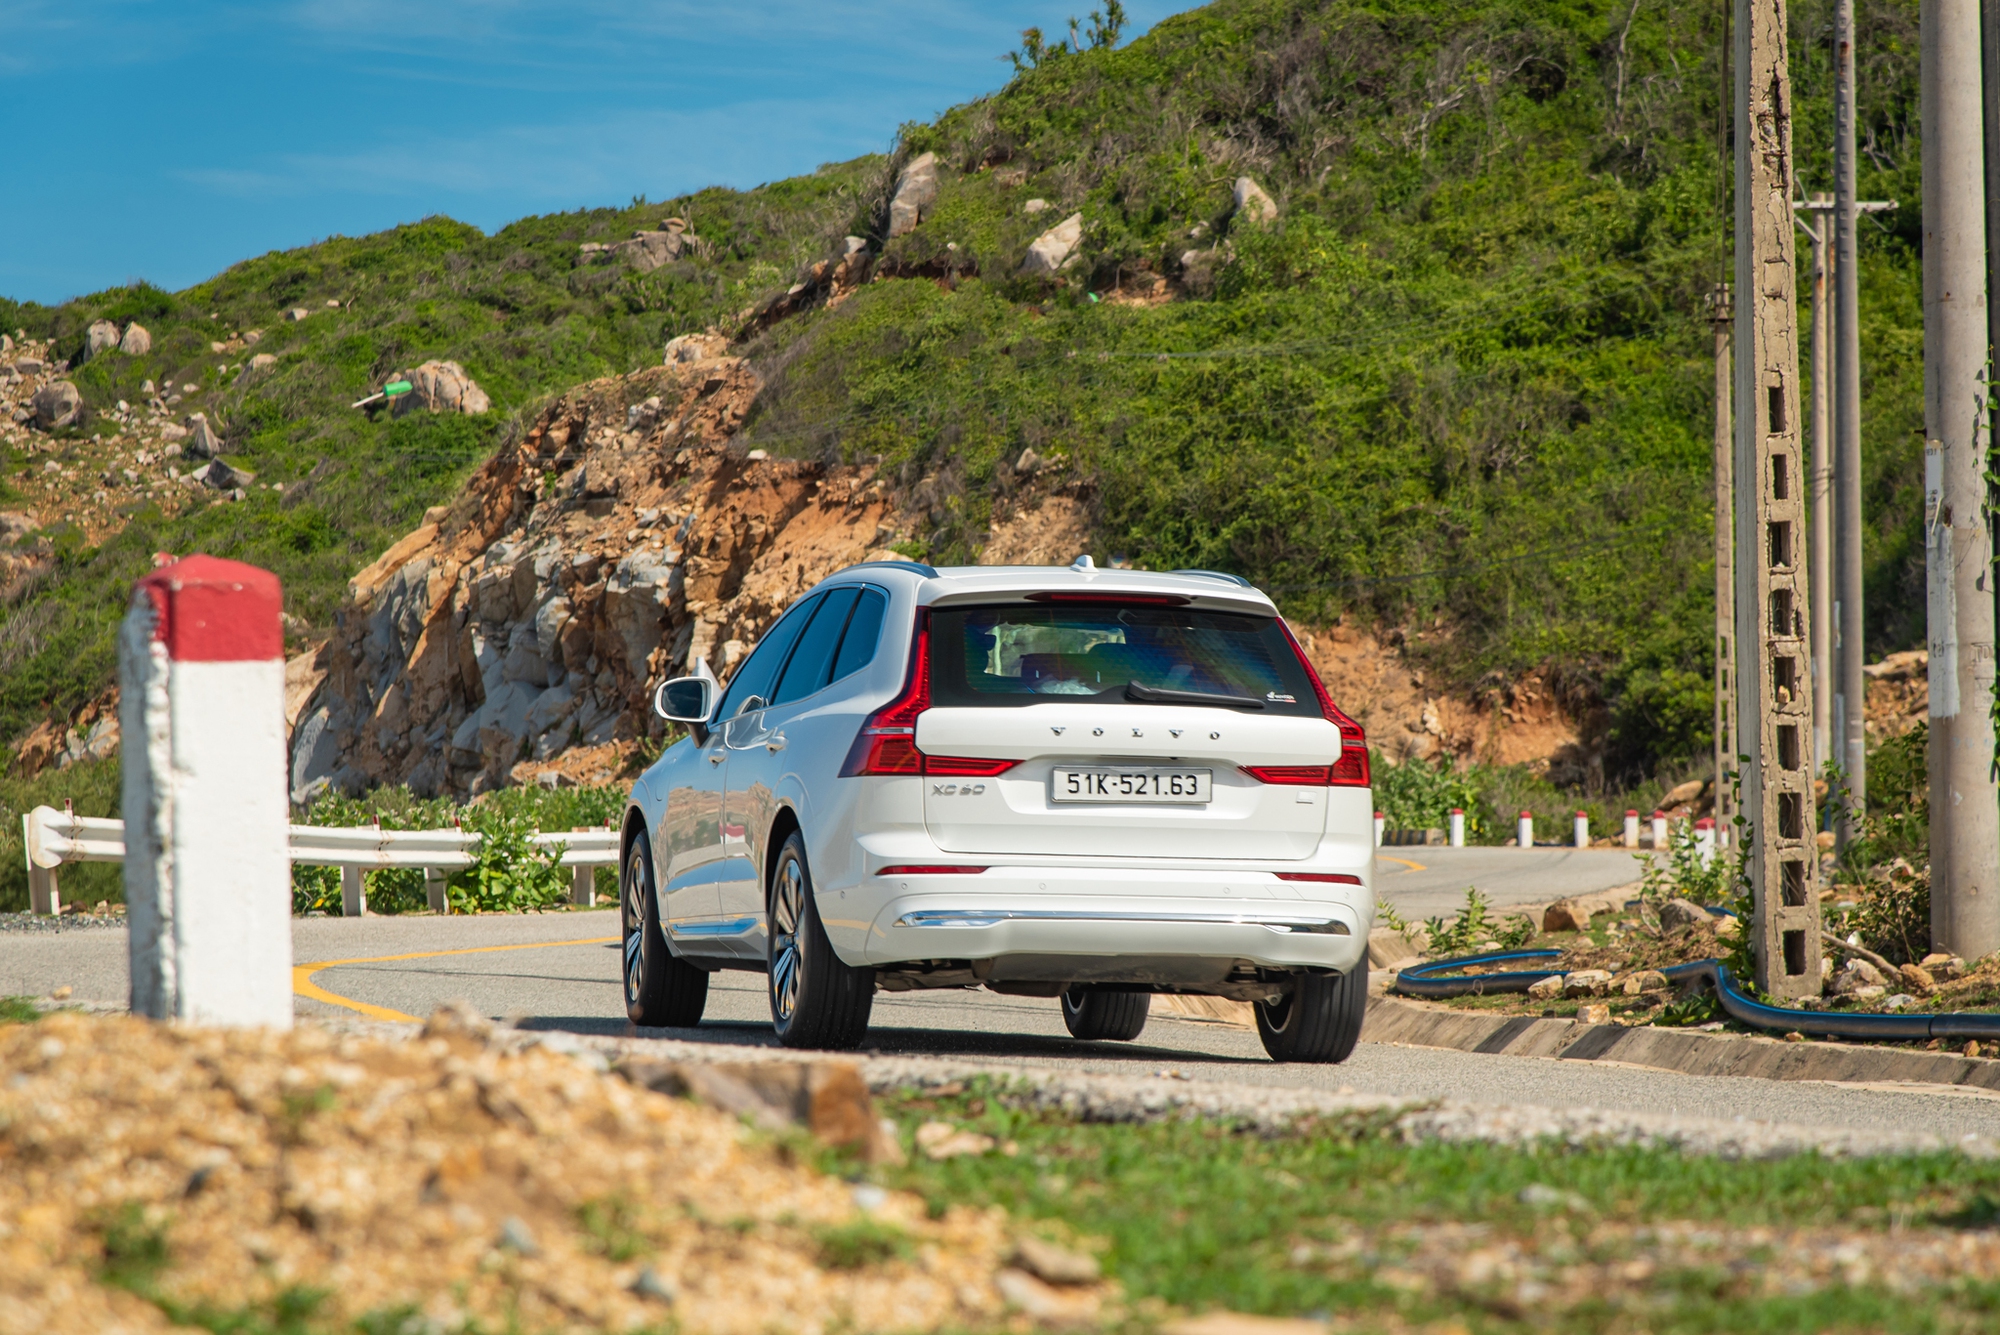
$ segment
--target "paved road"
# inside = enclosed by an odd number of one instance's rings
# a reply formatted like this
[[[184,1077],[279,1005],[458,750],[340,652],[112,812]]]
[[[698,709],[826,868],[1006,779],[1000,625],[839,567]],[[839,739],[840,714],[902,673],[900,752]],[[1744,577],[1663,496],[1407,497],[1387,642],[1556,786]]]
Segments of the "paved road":
[[[1161,1015],[1133,1044],[1079,1044],[1066,1036],[1055,1001],[967,992],[879,995],[868,1046],[885,1054],[952,1055],[998,1064],[1146,1075],[1169,1069],[1196,1081],[1331,1088],[1402,1097],[1448,1097],[1481,1104],[1574,1107],[1719,1116],[1871,1130],[2000,1136],[2000,1098],[1970,1092],[1877,1090],[1808,1083],[1697,1077],[1613,1065],[1362,1044],[1347,1064],[1328,1068],[1275,1065],[1266,1060],[1254,1034],[1234,1026]],[[585,912],[530,917],[307,920],[295,924],[295,958],[303,964],[349,960],[306,971],[323,992],[386,1013],[422,1015],[438,1002],[461,997],[489,1015],[517,1017],[524,1026],[603,1034],[627,1034],[618,981],[615,913]],[[0,993],[37,994],[69,984],[78,1000],[123,1001],[125,935],[118,929],[48,934],[0,933]],[[716,974],[706,1022],[695,1031],[647,1031],[720,1044],[762,1046],[771,1043],[761,975]],[[301,996],[300,1013],[341,1013],[343,1007]]]
[[[1408,921],[1454,913],[1463,906],[1467,887],[1477,887],[1490,902],[1502,908],[1601,891],[1638,882],[1644,869],[1632,852],[1621,849],[1518,849],[1499,847],[1399,847],[1377,853],[1377,892]]]

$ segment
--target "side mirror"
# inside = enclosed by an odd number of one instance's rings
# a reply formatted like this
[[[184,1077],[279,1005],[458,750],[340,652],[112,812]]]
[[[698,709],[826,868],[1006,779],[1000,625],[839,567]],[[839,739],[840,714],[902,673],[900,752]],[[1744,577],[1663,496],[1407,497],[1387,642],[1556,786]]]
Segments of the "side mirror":
[[[667,721],[697,726],[706,725],[712,716],[717,700],[717,684],[711,676],[685,676],[664,681],[654,692],[653,707],[658,715]]]

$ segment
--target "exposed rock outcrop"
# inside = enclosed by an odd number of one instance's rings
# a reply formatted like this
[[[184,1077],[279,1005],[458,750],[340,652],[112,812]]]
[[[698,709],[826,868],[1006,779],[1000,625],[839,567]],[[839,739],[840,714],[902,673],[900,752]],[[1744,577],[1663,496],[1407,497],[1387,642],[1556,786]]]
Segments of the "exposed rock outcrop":
[[[347,788],[406,781],[419,792],[477,792],[554,768],[584,781],[610,780],[641,739],[662,730],[649,705],[651,686],[702,658],[725,674],[799,593],[833,571],[870,556],[891,527],[892,499],[872,469],[746,459],[727,446],[759,388],[754,372],[737,357],[707,356],[581,386],[552,404],[519,442],[480,468],[457,503],[439,509],[350,583],[351,598],[324,653],[325,681],[302,711],[293,738],[292,795],[301,800],[329,782]]]
[[[152,339],[149,331],[135,322],[128,326],[118,344],[119,351],[129,355],[138,356],[146,355],[151,351]]]
[[[412,386],[412,391],[392,399],[392,415],[401,416],[420,408],[433,412],[455,412],[471,415],[486,413],[491,406],[488,396],[457,362],[450,361],[428,361],[414,369],[391,372],[390,381],[407,380]]]
[[[74,423],[82,410],[81,395],[74,385],[66,381],[56,381],[42,387],[31,399],[34,421],[42,430],[55,430]]]
[[[915,230],[929,206],[935,202],[939,192],[939,183],[936,154],[927,151],[911,159],[900,172],[889,207],[888,235],[893,238]]]
[[[1024,274],[1055,276],[1078,259],[1077,251],[1082,238],[1083,216],[1078,211],[1042,234],[1030,245],[1021,270]]]
[[[86,359],[94,358],[105,351],[118,348],[121,336],[118,327],[110,321],[99,320],[92,323],[86,331],[86,344],[85,355]]]
[[[623,263],[643,275],[688,255],[702,253],[703,243],[681,218],[669,218],[657,229],[637,230],[626,240],[615,243],[582,243],[576,261],[579,266],[608,263]]]
[[[1279,211],[1275,201],[1251,177],[1245,176],[1235,180],[1233,191],[1235,216],[1242,221],[1252,223],[1265,223],[1276,220]]]

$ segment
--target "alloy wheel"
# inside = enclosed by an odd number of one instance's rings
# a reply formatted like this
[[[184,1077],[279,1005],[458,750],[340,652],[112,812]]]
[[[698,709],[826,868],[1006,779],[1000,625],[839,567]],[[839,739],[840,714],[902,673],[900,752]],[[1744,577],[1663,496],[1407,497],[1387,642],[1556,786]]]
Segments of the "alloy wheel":
[[[796,1008],[799,990],[800,952],[799,934],[804,914],[804,877],[799,861],[787,857],[780,866],[774,886],[771,917],[772,949],[771,984],[774,1009],[779,1019],[788,1021]]]
[[[628,854],[621,887],[624,936],[624,969],[627,1004],[640,997],[643,986],[643,951],[645,924],[645,877],[644,854],[635,840]]]

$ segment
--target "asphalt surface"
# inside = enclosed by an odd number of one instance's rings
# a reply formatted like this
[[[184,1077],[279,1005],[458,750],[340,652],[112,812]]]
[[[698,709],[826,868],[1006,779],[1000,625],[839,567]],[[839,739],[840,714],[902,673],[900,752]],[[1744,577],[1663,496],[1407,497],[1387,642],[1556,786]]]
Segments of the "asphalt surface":
[[[1414,921],[1436,915],[1451,916],[1464,906],[1467,889],[1475,887],[1494,905],[1503,908],[1607,890],[1636,883],[1645,870],[1634,853],[1623,849],[1504,848],[1502,847],[1401,847],[1384,849],[1377,853],[1376,890],[1405,920]]]
[[[2000,1135],[2000,1098],[1974,1091],[1700,1077],[1602,1063],[1461,1053],[1363,1042],[1349,1061],[1337,1067],[1277,1065],[1266,1059],[1254,1032],[1231,1025],[1156,1014],[1139,1041],[1085,1045],[1067,1037],[1056,1001],[953,991],[877,996],[867,1048],[885,1055],[945,1055],[992,1064],[1147,1076],[1168,1072],[1190,1080],[1340,1090],[1407,1098],[1450,1098],[1482,1105],[1600,1109],[1779,1122],[1874,1131]],[[635,1030],[624,1020],[619,981],[616,910],[505,917],[310,919],[295,923],[294,951],[305,985],[338,1000],[298,999],[299,1014],[423,1015],[440,1002],[462,998],[487,1015],[513,1018],[524,1027],[606,1035],[643,1034],[755,1048],[771,1044],[762,975],[714,974],[706,1020],[697,1030]],[[1506,868],[1505,857],[1542,862],[1542,852],[1424,849],[1407,898],[1384,877],[1384,888],[1407,915],[1423,911],[1421,895],[1462,896],[1466,876],[1501,902],[1519,902],[1623,884],[1630,855],[1548,851],[1553,866]],[[0,933],[0,993],[39,996],[68,985],[76,1002],[123,1003],[126,990],[126,938],[123,930]]]

